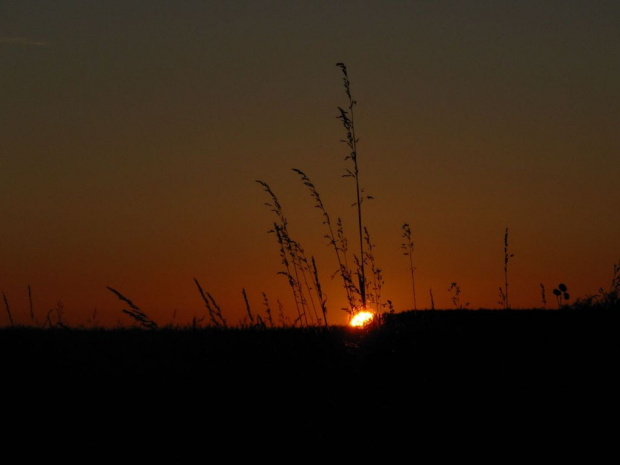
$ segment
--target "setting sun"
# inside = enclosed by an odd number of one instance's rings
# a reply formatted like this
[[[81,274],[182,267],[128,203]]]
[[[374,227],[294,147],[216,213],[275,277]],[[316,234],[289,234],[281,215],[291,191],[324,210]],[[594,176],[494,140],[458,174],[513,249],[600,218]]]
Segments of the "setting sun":
[[[374,317],[374,313],[370,311],[364,310],[355,314],[350,321],[350,325],[354,327],[361,327],[366,325],[370,323]]]

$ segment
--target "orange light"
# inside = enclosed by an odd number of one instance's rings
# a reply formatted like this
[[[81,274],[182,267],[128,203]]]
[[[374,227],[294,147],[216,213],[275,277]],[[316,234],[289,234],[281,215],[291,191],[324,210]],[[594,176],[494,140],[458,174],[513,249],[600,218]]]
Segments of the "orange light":
[[[368,324],[372,321],[374,317],[374,313],[370,311],[364,310],[360,311],[353,316],[349,324],[354,327],[360,327],[364,326]]]

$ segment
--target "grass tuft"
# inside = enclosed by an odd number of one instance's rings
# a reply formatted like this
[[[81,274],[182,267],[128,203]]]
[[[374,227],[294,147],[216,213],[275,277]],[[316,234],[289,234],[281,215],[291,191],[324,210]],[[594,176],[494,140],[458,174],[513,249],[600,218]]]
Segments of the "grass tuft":
[[[122,312],[125,313],[131,317],[143,327],[149,329],[158,329],[158,324],[149,317],[138,307],[128,298],[123,295],[118,291],[108,286],[106,287],[112,292],[121,300],[128,304],[130,308],[128,309],[122,309]]]
[[[315,201],[315,207],[321,211],[323,218],[323,224],[327,226],[328,232],[324,237],[333,248],[335,253],[338,265],[338,270],[332,274],[332,278],[337,274],[341,275],[349,307],[344,309],[349,315],[353,314],[357,306],[357,301],[356,296],[361,295],[359,290],[352,281],[352,273],[348,266],[346,254],[347,254],[347,242],[344,236],[341,219],[337,219],[337,228],[335,233],[330,217],[315,186],[306,174],[301,170],[293,168],[293,171],[299,175],[303,183],[310,191],[312,197]],[[318,283],[318,276],[315,272],[315,277]],[[322,302],[322,294],[318,298]],[[319,290],[317,283],[317,292]]]
[[[211,321],[214,327],[219,328],[226,328],[227,326],[226,320],[223,317],[221,309],[209,292],[205,294],[202,287],[196,278],[193,279],[203,300]]]

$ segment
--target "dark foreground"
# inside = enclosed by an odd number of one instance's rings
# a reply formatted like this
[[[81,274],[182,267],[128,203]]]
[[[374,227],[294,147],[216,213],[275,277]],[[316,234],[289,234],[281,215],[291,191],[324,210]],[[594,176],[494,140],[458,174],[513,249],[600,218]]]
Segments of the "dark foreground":
[[[350,328],[249,330],[41,330],[22,328],[0,330],[2,413],[0,418],[7,430],[2,439],[2,451],[17,450],[24,456],[44,453],[52,457],[73,452],[114,456],[152,458],[195,456],[205,460],[216,452],[234,458],[296,453],[302,456],[379,450],[430,453],[439,460],[444,454],[474,457],[501,453],[510,458],[530,450],[582,450],[592,458],[617,442],[618,394],[618,313],[613,311],[414,311],[389,316],[380,328],[356,330]]]

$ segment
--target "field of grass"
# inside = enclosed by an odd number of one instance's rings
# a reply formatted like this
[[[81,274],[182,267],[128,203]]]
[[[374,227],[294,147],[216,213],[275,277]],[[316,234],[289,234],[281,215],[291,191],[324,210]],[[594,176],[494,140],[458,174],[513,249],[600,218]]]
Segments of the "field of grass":
[[[127,329],[113,330],[7,328],[0,330],[0,350],[5,408],[4,423],[11,426],[8,443],[122,452],[127,450],[147,454],[197,448],[203,450],[236,447],[257,453],[290,450],[313,452],[347,449],[352,444],[390,448],[425,448],[439,440],[468,444],[477,437],[492,442],[542,441],[546,438],[612,434],[603,420],[617,412],[618,308],[603,310],[480,310],[416,311],[387,315],[381,326],[355,329],[347,327],[310,328],[166,330]],[[529,439],[517,439],[519,430]]]
[[[504,232],[503,286],[499,288],[501,310],[470,310],[461,301],[459,284],[451,283],[453,310],[416,310],[414,244],[409,224],[403,224],[403,249],[409,263],[414,310],[395,314],[390,300],[382,296],[383,279],[362,214],[363,201],[371,199],[360,185],[353,99],[346,67],[340,63],[348,103],[338,116],[345,129],[350,167],[344,175],[355,180],[357,255],[350,253],[340,218],[331,220],[313,183],[303,171],[294,168],[321,211],[329,247],[333,247],[350,317],[361,309],[371,309],[376,319],[362,328],[330,325],[315,261],[290,234],[278,199],[266,182],[258,181],[267,194],[282,265],[296,307],[290,325],[278,325],[266,295],[264,316],[252,311],[243,288],[247,314],[243,325],[231,325],[210,293],[194,280],[206,309],[205,317],[185,327],[160,326],[123,294],[109,286],[126,308],[120,310],[134,319],[135,328],[74,328],[64,324],[62,303],[47,313],[44,323],[35,324],[30,285],[28,289],[32,326],[15,325],[7,295],[2,295],[10,326],[0,328],[0,365],[5,451],[12,448],[26,454],[33,448],[59,458],[76,451],[82,459],[104,454],[118,457],[163,458],[162,454],[189,455],[196,459],[218,454],[272,457],[292,451],[299,455],[287,456],[291,462],[318,452],[323,460],[335,452],[379,450],[385,454],[402,449],[408,453],[474,457],[502,454],[497,462],[534,449],[560,447],[570,450],[593,439],[598,445],[588,453],[591,459],[614,439],[618,410],[618,320],[620,313],[620,262],[613,268],[612,286],[596,295],[571,301],[564,283],[551,291],[557,300],[546,306],[545,289],[541,286],[546,309],[517,310],[510,305],[508,227]]]

